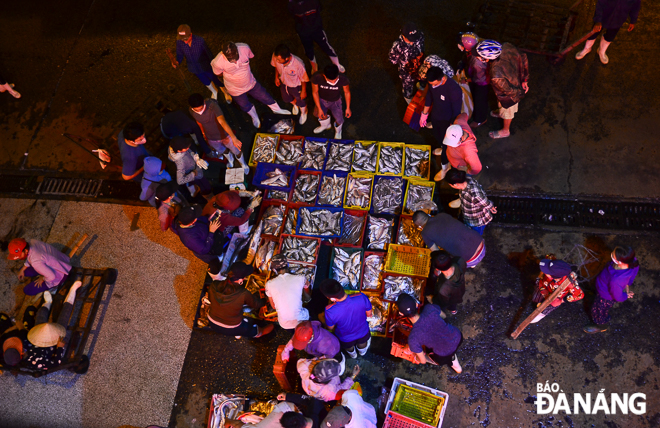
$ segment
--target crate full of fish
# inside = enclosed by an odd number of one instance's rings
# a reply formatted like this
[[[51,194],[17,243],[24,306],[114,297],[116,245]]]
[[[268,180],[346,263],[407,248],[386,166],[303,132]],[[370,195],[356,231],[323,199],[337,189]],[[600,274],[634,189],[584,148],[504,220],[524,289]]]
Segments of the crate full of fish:
[[[374,180],[370,212],[376,214],[400,214],[405,197],[404,193],[405,191],[406,183],[403,178],[396,176],[391,176],[375,175]]]
[[[336,140],[330,139],[328,147],[328,154],[325,165],[324,170],[329,171],[351,172],[352,158],[353,160],[354,141],[350,140]]]
[[[290,192],[283,191],[277,190],[265,190],[263,201],[275,201],[284,202],[284,203],[288,202],[291,195]]]
[[[282,234],[280,237],[280,249],[279,253],[284,255],[288,261],[295,261],[313,264],[317,262],[318,255],[321,243],[321,239],[315,237],[301,236]]]
[[[279,141],[275,155],[275,163],[294,166],[299,163],[303,155],[304,137],[300,136],[286,135],[280,135]]]
[[[399,224],[397,233],[396,244],[421,248],[427,248],[421,234],[421,231],[414,223],[411,216],[404,216],[402,215],[399,220]]]
[[[390,273],[415,276],[426,278],[430,271],[430,256],[431,250],[427,249],[412,247],[403,245],[389,244],[384,268],[385,272]]]
[[[426,209],[425,203],[432,202],[435,188],[435,183],[436,182],[412,178],[409,179],[405,196],[403,214],[413,215],[415,211]]]
[[[422,303],[424,298],[424,291],[427,278],[414,277],[406,275],[387,273],[383,273],[383,292],[382,297],[386,300],[396,301],[398,297],[401,293],[409,294],[416,299],[418,303]]]
[[[285,219],[282,234],[295,235],[297,224],[298,207],[294,206],[289,206],[285,214]]]
[[[335,171],[326,171],[322,173],[321,178],[320,186],[316,203],[317,206],[323,206],[342,207],[344,198],[344,195],[348,173]]]
[[[430,174],[431,146],[427,145],[406,144],[405,148],[404,163],[404,177],[418,177],[429,180]]]
[[[282,231],[284,223],[284,217],[287,210],[286,204],[276,201],[263,201],[261,205],[259,216],[258,218],[262,221],[263,225],[262,231],[262,235],[269,235],[278,237]]]
[[[368,173],[361,173],[355,172],[348,175],[346,183],[346,188],[344,198],[344,208],[351,209],[355,209],[368,211],[370,207],[374,176]]]
[[[352,172],[365,172],[374,173],[377,171],[379,150],[378,149],[378,143],[374,141],[356,141],[354,147],[353,153]]]
[[[277,146],[279,141],[279,134],[275,134],[257,133],[253,144],[251,156],[249,162],[249,166],[255,167],[260,162],[269,163],[273,163],[275,159]]]
[[[297,171],[292,194],[290,199],[293,204],[302,205],[313,206],[318,196],[321,173],[317,171]]]
[[[347,290],[351,290],[358,291],[360,286],[360,282],[362,271],[363,250],[360,248],[346,248],[334,247],[332,253],[330,263],[330,277],[336,280]]]
[[[268,279],[269,274],[253,273],[246,278],[245,288],[252,294],[259,294],[260,291],[263,290]]]
[[[386,253],[381,251],[365,251],[364,256],[362,277],[360,291],[370,295],[372,294],[381,295],[383,288],[383,270]]]
[[[303,170],[308,170],[321,171],[324,167],[327,155],[328,139],[307,137],[306,136],[303,148],[303,154],[298,165],[298,169]]]
[[[299,235],[312,236],[322,238],[335,238],[341,236],[344,210],[342,208],[320,207],[301,207],[298,211],[296,234]]]
[[[349,210],[345,209],[344,212],[343,223],[341,236],[335,239],[333,243],[334,246],[343,247],[362,247],[366,222],[367,212],[358,210]]]
[[[387,214],[379,215],[368,214],[367,219],[367,227],[365,231],[366,250],[386,250],[393,241],[397,223],[398,223],[396,216]]]
[[[254,267],[259,273],[264,274],[268,274],[270,270],[270,263],[273,255],[277,252],[278,246],[278,241],[275,237],[264,236],[261,240],[255,255],[254,263]]]
[[[369,296],[369,299],[372,306],[372,314],[367,320],[370,330],[372,336],[380,336],[382,337],[386,336],[388,318],[391,302],[384,300],[377,296]]]
[[[257,187],[272,190],[278,190],[288,192],[292,189],[295,176],[295,167],[291,166],[260,162],[257,166],[253,181],[253,185]]]
[[[384,175],[402,176],[404,167],[403,163],[405,147],[405,143],[378,142],[379,150],[377,174]]]

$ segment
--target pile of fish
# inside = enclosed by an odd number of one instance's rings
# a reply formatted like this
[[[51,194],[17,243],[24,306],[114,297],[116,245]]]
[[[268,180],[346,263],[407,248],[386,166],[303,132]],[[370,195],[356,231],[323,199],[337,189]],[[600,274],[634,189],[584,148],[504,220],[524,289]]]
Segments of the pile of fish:
[[[369,207],[371,188],[373,177],[369,176],[365,177],[357,177],[353,175],[349,175],[348,178],[345,206],[366,208]]]
[[[300,168],[305,169],[311,169],[322,170],[323,166],[326,156],[326,151],[327,147],[325,142],[307,141],[305,143],[304,153],[301,160]]]
[[[270,136],[264,135],[257,135],[253,152],[253,162],[265,162],[270,163],[274,161],[277,142],[277,137]]]
[[[314,203],[316,198],[319,181],[319,175],[311,174],[300,174],[296,181],[292,201],[295,202]]]
[[[318,249],[318,241],[313,239],[305,239],[293,237],[286,237],[282,243],[281,252],[288,260],[299,261],[310,263],[314,263]]]
[[[378,169],[379,173],[389,173],[397,175],[402,173],[403,146],[398,146],[382,145],[379,158],[379,165]]]
[[[403,200],[403,179],[399,177],[386,178],[380,177],[375,185],[373,189],[372,202],[373,212],[378,213],[399,214],[400,212]]]
[[[406,145],[404,176],[428,177],[430,165],[430,154],[428,150],[420,149],[416,149]]]
[[[355,216],[345,213],[342,231],[339,241],[340,244],[357,244],[361,239],[365,224],[366,216]]]
[[[368,225],[369,223],[369,238],[368,249],[385,249],[389,243],[391,243],[392,232],[394,225],[394,219],[380,218],[369,215]]]
[[[267,280],[265,276],[250,275],[247,282],[245,286],[246,290],[252,294],[256,294],[265,287],[265,284]]]
[[[379,290],[381,286],[381,280],[380,275],[383,269],[383,260],[384,256],[379,254],[371,254],[365,258],[363,271],[362,290],[366,291],[373,290]]]
[[[433,188],[428,186],[414,185],[411,183],[408,189],[408,193],[406,203],[405,211],[409,213],[413,213],[418,210],[422,208],[420,204],[426,201],[431,201]]]
[[[276,247],[277,242],[268,240],[263,240],[260,246],[257,251],[255,258],[254,267],[262,273],[265,273],[269,271],[270,263]]]
[[[277,200],[288,201],[289,195],[289,193],[284,191],[276,190],[269,190],[268,195],[268,199]]]
[[[280,164],[291,165],[295,165],[299,162],[302,157],[303,153],[303,139],[299,140],[282,140],[280,143],[276,153],[276,163]]]
[[[293,209],[289,209],[286,221],[283,232],[285,234],[295,234],[296,230],[297,220],[297,210]]]
[[[263,214],[262,218],[263,224],[263,229],[262,233],[270,235],[278,236],[284,219],[284,215],[286,208],[284,205],[271,205],[266,208]]]
[[[298,232],[302,234],[312,235],[327,236],[335,235],[337,236],[341,234],[341,226],[343,211],[341,211],[334,213],[326,209],[321,209],[312,211],[307,208],[301,208],[299,214],[301,217],[301,224]]]
[[[316,266],[312,266],[295,263],[291,262],[289,265],[288,272],[293,275],[302,275],[306,277],[311,286],[314,282],[316,270]]]
[[[421,234],[421,230],[415,225],[410,217],[401,217],[399,225],[397,244],[421,248],[425,248],[425,244]]]
[[[288,187],[289,183],[289,172],[285,172],[279,169],[280,168],[275,168],[273,171],[266,173],[267,178],[265,180],[261,181],[261,185],[277,187]]]
[[[363,171],[375,173],[377,164],[378,152],[378,145],[374,143],[369,144],[365,144],[361,142],[356,142],[354,149],[354,156],[352,169],[355,171]]]
[[[389,312],[390,302],[384,301],[377,297],[373,296],[369,297],[372,307],[372,316],[367,318],[369,325],[370,331],[374,333],[385,335],[386,333],[386,326]]]
[[[261,240],[261,236],[263,228],[263,222],[261,219],[254,228],[253,228],[249,238],[248,251],[247,255],[243,262],[250,265],[253,263],[259,244]]]
[[[362,259],[362,251],[356,251],[351,254],[340,248],[334,247],[334,260],[332,268],[333,273],[332,277],[342,284],[343,287],[355,290],[359,289],[361,263]]]
[[[330,144],[329,151],[328,160],[326,164],[325,170],[341,171],[348,172],[350,171],[353,152],[353,144],[343,144],[334,142]]]
[[[342,206],[344,192],[346,181],[346,177],[339,177],[335,174],[332,175],[334,176],[324,175],[319,193],[318,205],[331,205],[337,207]]]
[[[406,276],[389,276],[385,278],[383,299],[395,301],[402,292],[410,295],[420,302],[421,296],[421,290],[424,280],[419,278],[413,278]]]

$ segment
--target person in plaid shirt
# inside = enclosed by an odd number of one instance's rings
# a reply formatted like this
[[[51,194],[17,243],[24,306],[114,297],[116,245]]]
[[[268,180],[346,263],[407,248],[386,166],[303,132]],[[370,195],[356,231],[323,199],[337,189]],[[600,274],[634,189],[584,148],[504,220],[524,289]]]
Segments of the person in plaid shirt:
[[[465,171],[454,169],[450,169],[444,178],[451,187],[458,190],[463,213],[463,219],[465,224],[482,235],[486,225],[491,222],[493,218],[492,214],[498,213],[492,201],[489,200],[481,186],[475,179],[467,175]]]

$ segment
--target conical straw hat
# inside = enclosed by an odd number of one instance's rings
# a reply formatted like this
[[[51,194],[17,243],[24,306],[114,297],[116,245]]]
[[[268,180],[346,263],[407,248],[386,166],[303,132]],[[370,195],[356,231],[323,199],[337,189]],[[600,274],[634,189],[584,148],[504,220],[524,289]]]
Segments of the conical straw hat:
[[[28,333],[28,340],[34,345],[38,347],[48,347],[55,346],[61,337],[66,337],[66,329],[61,325],[56,323],[52,323],[44,323],[34,326]]]

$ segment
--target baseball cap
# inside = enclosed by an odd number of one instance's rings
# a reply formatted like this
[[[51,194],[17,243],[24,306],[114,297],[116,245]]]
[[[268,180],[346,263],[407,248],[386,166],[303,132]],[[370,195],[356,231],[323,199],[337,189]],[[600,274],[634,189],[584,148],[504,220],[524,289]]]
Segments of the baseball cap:
[[[460,125],[454,124],[447,128],[445,136],[443,140],[443,144],[452,147],[459,147],[461,139],[463,134],[463,130]]]
[[[245,264],[244,262],[238,262],[233,264],[227,275],[228,280],[232,281],[236,281],[245,278],[250,275],[254,272],[253,266]]]
[[[202,215],[202,208],[199,204],[194,204],[186,208],[182,208],[177,217],[180,224],[184,225],[188,225],[192,223],[196,219]]]
[[[7,260],[17,260],[22,258],[22,251],[26,248],[27,244],[26,240],[22,238],[14,238],[8,245],[8,253]]]
[[[413,41],[417,41],[421,36],[421,33],[417,28],[415,24],[410,22],[405,24],[402,30],[402,34],[409,40],[415,42]]]
[[[177,32],[177,39],[180,40],[186,40],[190,37],[191,33],[192,35],[190,26],[186,24],[183,24],[178,27]]]
[[[341,367],[338,361],[333,359],[323,359],[318,361],[313,367],[311,373],[311,377],[315,382],[324,384],[330,382],[333,378],[338,377],[341,369]]]
[[[346,426],[351,420],[351,411],[346,407],[342,405],[339,405],[330,410],[330,411],[323,421],[321,427],[336,428],[342,428]]]
[[[241,200],[238,192],[234,191],[225,191],[215,196],[214,206],[219,209],[233,211],[240,206]]]
[[[569,275],[571,273],[571,269],[570,265],[566,262],[561,260],[557,260],[543,259],[539,264],[540,270],[544,273],[553,277],[557,277],[557,278]]]
[[[417,303],[415,299],[411,296],[402,292],[397,299],[397,303],[398,309],[400,313],[407,317],[415,315],[417,312]]]
[[[299,323],[295,330],[294,335],[292,339],[292,344],[295,349],[300,350],[304,350],[310,341],[313,337],[313,329],[311,321],[304,321]]]

